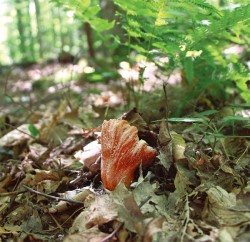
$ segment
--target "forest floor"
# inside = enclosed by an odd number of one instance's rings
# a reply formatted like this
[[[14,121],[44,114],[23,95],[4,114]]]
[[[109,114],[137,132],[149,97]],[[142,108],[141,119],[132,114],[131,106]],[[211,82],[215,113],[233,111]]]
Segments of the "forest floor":
[[[55,63],[47,65],[35,65],[25,68],[16,67],[1,73],[0,86],[1,93],[0,110],[0,241],[103,241],[141,241],[145,242],[156,241],[218,241],[225,242],[234,241],[245,242],[250,241],[250,141],[250,116],[249,105],[241,105],[221,104],[219,109],[209,97],[203,96],[187,107],[181,118],[173,116],[180,98],[187,93],[186,87],[181,85],[181,75],[177,72],[168,79],[169,85],[162,87],[163,77],[157,78],[155,66],[149,63],[144,87],[138,84],[139,68],[130,69],[124,62],[119,71],[121,76],[119,81],[108,81],[112,78],[113,72],[95,73],[93,68],[84,65],[62,65]],[[100,143],[102,121],[112,119],[124,119],[138,130],[138,138],[146,141],[157,154],[153,162],[146,166],[138,165],[132,185],[125,187],[121,181],[113,191],[104,188],[101,175],[101,150]],[[118,149],[124,145],[117,141],[111,149],[112,158]]]

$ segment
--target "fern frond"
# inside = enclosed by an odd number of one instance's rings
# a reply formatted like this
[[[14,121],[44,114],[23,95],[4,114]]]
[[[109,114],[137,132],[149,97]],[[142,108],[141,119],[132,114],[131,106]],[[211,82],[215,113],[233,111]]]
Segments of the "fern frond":
[[[157,12],[152,10],[150,3],[147,2],[142,0],[137,0],[136,3],[134,1],[130,0],[125,0],[127,1],[121,0],[114,0],[115,3],[128,13],[132,13],[132,15],[143,16],[148,16],[155,17],[157,14]]]
[[[239,7],[232,11],[226,10],[228,11],[224,11],[223,15],[220,20],[216,21],[215,21],[211,24],[210,31],[213,32],[229,29],[236,24],[244,22],[244,23],[249,24],[250,18],[250,4],[245,6]]]
[[[219,10],[212,5],[208,3],[206,2],[208,1],[202,0],[168,0],[168,3],[172,2],[173,3],[178,3],[181,7],[181,5],[184,6],[185,4],[192,5],[196,6],[202,9],[207,11],[208,14],[220,15],[220,14]]]

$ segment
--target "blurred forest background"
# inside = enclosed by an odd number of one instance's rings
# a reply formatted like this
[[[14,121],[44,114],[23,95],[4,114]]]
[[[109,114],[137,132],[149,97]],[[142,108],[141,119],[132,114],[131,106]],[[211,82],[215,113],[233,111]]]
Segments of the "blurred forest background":
[[[44,60],[48,60],[59,57],[57,56],[63,52],[68,52],[74,55],[82,55],[87,48],[84,26],[83,22],[75,20],[73,11],[64,11],[62,7],[58,7],[46,0],[22,1],[18,0],[16,1],[1,1],[1,22],[0,29],[1,33],[0,46],[0,62],[2,65],[15,64],[29,64]]]
[[[7,105],[17,104],[26,113],[28,106],[32,107],[41,96],[48,95],[52,90],[58,94],[58,89],[70,91],[74,93],[79,105],[88,98],[87,94],[91,93],[100,94],[106,87],[98,88],[97,84],[101,83],[105,86],[109,82],[115,81],[123,89],[121,95],[115,98],[118,103],[128,104],[128,108],[145,106],[145,94],[156,89],[160,90],[152,100],[147,100],[153,109],[161,109],[164,97],[162,86],[169,85],[170,115],[176,117],[197,111],[220,109],[231,102],[235,105],[242,105],[250,102],[249,86],[249,70],[250,62],[249,45],[250,39],[249,14],[250,6],[248,1],[230,1],[214,0],[206,2],[202,0],[184,1],[150,1],[138,0],[136,5],[132,0],[125,1],[121,0],[110,1],[106,0],[81,1],[39,0],[2,0],[0,13],[1,17],[0,30],[0,64],[2,104]],[[108,96],[102,97],[105,108],[115,105],[108,103],[114,93],[110,93]],[[151,117],[157,119],[160,115],[156,115]],[[175,91],[170,89],[175,86]],[[87,86],[92,84],[97,86]]]

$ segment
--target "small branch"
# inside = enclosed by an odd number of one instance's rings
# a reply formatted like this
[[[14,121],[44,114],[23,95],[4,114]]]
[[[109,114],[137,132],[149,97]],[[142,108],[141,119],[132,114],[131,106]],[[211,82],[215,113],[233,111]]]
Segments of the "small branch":
[[[246,148],[245,150],[240,156],[235,163],[236,163],[237,165],[240,160],[245,154],[248,150],[250,143],[249,143]]]
[[[56,230],[57,229],[61,229],[59,230],[64,231],[63,227],[62,227],[58,221],[56,219],[53,214],[49,213],[49,214],[57,226]]]
[[[76,209],[61,225],[60,225],[63,229],[63,225],[65,225],[71,218],[72,220],[72,216],[73,217],[83,208],[80,208]],[[61,228],[59,227],[55,227],[57,228],[53,228],[46,230],[43,231],[47,232],[52,232],[57,230]],[[49,214],[51,215],[50,212]],[[56,221],[55,223],[57,224]]]
[[[10,192],[0,193],[0,197],[6,196],[10,196],[17,195],[27,192],[27,190],[22,190],[24,191],[16,191]]]
[[[102,242],[106,242],[110,240],[116,233],[123,225],[123,223],[122,223],[115,229],[114,230],[114,231],[106,237],[105,238],[100,241]]]
[[[203,234],[203,232],[199,227],[194,221],[191,217],[191,212],[190,214],[191,209],[189,205],[189,197],[192,193],[188,195],[186,195],[185,201],[184,210],[183,212],[185,217],[184,220],[183,227],[181,231],[181,236],[180,241],[182,242],[187,241],[184,238],[185,235],[190,241],[194,241],[194,239],[187,233],[188,227],[189,224],[191,223],[197,231],[198,233]]]
[[[29,191],[38,195],[40,195],[48,198],[53,199],[57,201],[64,201],[66,202],[79,204],[84,205],[84,203],[79,201],[67,199],[54,196],[43,193],[35,190],[25,185],[23,185],[24,188]]]
[[[10,124],[6,123],[5,124],[5,125],[14,129],[26,135],[27,135],[33,139],[34,139],[34,137],[28,133],[24,131],[23,131],[20,129]]]
[[[183,227],[182,231],[181,232],[181,237],[180,241],[182,242],[184,241],[184,237],[186,233],[187,227],[190,220],[190,216],[189,203],[188,196],[186,196],[186,200],[184,208],[185,216]]]

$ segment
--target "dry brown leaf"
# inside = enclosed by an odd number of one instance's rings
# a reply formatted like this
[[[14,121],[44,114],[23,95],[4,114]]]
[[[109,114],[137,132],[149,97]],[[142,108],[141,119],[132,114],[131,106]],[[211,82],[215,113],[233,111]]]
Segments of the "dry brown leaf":
[[[81,242],[85,241],[92,242],[100,242],[104,240],[107,236],[107,234],[100,232],[100,231],[97,226],[96,226],[89,229],[85,230],[82,232],[69,235],[64,239],[64,242]]]
[[[90,206],[87,211],[86,220],[86,228],[90,228],[95,226],[96,225],[100,225],[108,222],[113,220],[117,218],[118,214],[117,210],[117,206],[114,202],[110,197],[110,196],[106,194],[106,195],[97,196],[95,200]]]
[[[88,190],[87,188],[82,191],[76,194],[75,193],[72,195],[65,197],[66,198],[73,201],[84,202],[87,197],[93,194],[93,193],[89,188]],[[57,205],[51,208],[49,208],[49,212],[52,213],[62,212],[70,208],[72,204],[71,204],[68,202],[64,201],[60,201]],[[72,192],[73,191],[69,192],[72,193]],[[74,206],[74,203],[73,204]]]
[[[2,227],[0,227],[0,236],[6,234],[14,234],[12,235],[17,236],[20,231],[22,231],[21,227],[16,225],[6,225]]]
[[[129,122],[129,124],[135,126],[139,131],[143,131],[148,130],[147,125],[147,124],[141,116],[141,115],[136,109],[136,108],[133,109],[129,111],[130,112],[125,113],[122,115],[122,119],[123,119]]]
[[[17,225],[21,225],[22,221],[26,220],[33,214],[33,210],[30,204],[24,203],[26,204],[22,204],[7,215],[6,220],[6,224],[12,225],[13,224]]]
[[[23,189],[22,185],[28,185],[26,186],[32,187],[36,190],[43,193],[48,194],[55,192],[63,180],[63,179],[58,172],[59,171],[47,171],[43,170],[35,169],[32,174],[29,173],[25,175],[25,177],[20,183],[18,187],[19,190]],[[48,199],[43,196],[38,195],[37,198],[39,200],[44,200]]]
[[[153,240],[153,236],[154,234],[162,231],[162,225],[164,221],[164,217],[157,217],[153,219],[147,224],[146,230],[143,237],[143,242],[152,242]]]
[[[30,133],[30,132],[28,128],[29,124],[24,124],[11,131],[2,137],[0,139],[0,147],[11,147],[22,144],[33,138],[29,135]]]

